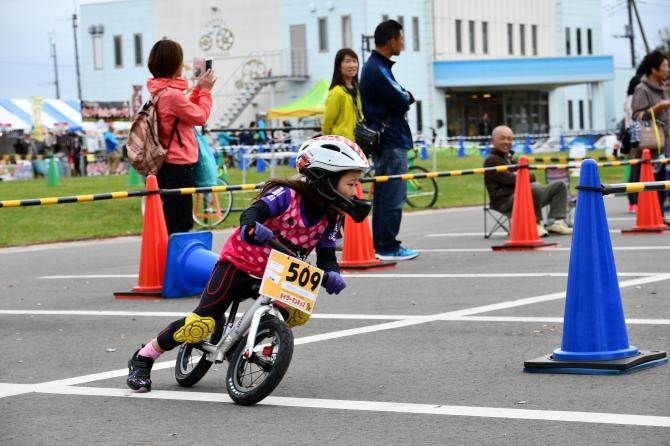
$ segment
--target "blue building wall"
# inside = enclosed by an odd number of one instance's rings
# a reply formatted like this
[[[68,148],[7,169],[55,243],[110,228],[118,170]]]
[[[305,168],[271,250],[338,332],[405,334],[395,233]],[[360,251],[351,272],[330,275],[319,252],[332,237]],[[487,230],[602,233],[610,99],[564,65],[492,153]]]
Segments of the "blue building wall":
[[[131,100],[132,85],[145,85],[150,74],[146,66],[150,50],[156,40],[152,0],[133,0],[128,1],[93,4],[85,4],[81,6],[81,53],[82,99],[96,101],[112,101]],[[94,68],[93,36],[89,35],[89,27],[103,24],[102,44],[103,64],[100,70]],[[116,68],[114,58],[114,38],[117,34],[122,36],[122,67]],[[141,65],[135,66],[134,34],[142,34],[142,47],[143,56]],[[146,87],[142,95],[147,98]]]

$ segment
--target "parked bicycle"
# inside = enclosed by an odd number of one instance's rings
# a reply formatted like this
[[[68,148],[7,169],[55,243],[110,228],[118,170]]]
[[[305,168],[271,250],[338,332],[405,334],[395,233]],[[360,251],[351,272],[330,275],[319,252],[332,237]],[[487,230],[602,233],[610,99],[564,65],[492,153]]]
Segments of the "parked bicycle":
[[[408,205],[414,208],[427,208],[431,207],[436,203],[438,196],[438,186],[435,178],[414,178],[406,180],[407,186],[407,196],[406,201]],[[418,155],[418,149],[414,148],[409,150],[408,155],[408,174],[420,174],[429,172],[426,168],[415,164],[415,160]],[[374,182],[372,182],[367,189],[363,189],[364,194],[367,194],[367,199],[372,200],[374,189]],[[371,170],[365,177],[375,177],[374,166],[371,166]]]

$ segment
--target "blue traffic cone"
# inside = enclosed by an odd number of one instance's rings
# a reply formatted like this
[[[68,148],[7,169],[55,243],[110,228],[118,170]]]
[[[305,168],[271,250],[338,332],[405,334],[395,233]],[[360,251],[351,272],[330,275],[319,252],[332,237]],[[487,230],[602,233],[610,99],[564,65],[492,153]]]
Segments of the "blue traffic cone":
[[[559,138],[560,152],[564,152],[568,151],[568,148],[565,142],[565,138],[563,134],[561,133]]]
[[[256,172],[262,173],[266,171],[266,164],[264,158],[261,157],[264,152],[263,144],[258,146],[257,154],[259,155],[256,159]]]
[[[643,352],[629,345],[611,242],[600,185],[600,179],[595,160],[586,160],[582,163],[572,242],[564,317],[563,335],[561,347],[549,355],[524,362],[524,371],[539,373],[614,374],[627,373],[650,367],[667,363],[667,353],[658,351]]]
[[[169,236],[162,292],[163,298],[187,297],[201,294],[209,279],[219,256],[211,251],[212,245],[212,232],[191,232],[187,233],[175,233]]]
[[[292,168],[296,168],[296,157],[290,157],[288,161],[288,166]],[[296,152],[297,154],[297,146],[295,145],[293,145],[291,149],[292,152]]]
[[[423,140],[421,146],[420,155],[420,159],[423,160],[428,160],[428,157],[427,144],[425,140]]]
[[[524,148],[523,152],[526,154],[530,154],[532,153],[532,149],[531,147],[532,143],[531,136],[528,134],[527,133],[525,140]]]
[[[459,134],[458,139],[458,157],[460,158],[465,157],[464,137],[463,136],[462,134]]]
[[[240,146],[239,151],[238,158],[237,162],[239,171],[240,170],[246,170],[247,160],[245,156],[247,150],[246,146]]]
[[[490,146],[491,148],[490,142],[487,142],[485,146],[484,152],[483,156],[486,157],[490,154]]]

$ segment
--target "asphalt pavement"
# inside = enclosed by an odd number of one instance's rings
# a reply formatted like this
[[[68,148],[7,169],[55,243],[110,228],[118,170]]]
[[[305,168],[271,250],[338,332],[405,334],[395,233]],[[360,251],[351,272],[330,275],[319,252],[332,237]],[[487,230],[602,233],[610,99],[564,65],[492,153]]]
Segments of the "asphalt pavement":
[[[666,364],[632,374],[616,376],[524,374],[523,362],[560,348],[571,236],[549,236],[548,241],[559,243],[559,248],[528,252],[492,252],[490,246],[506,242],[504,233],[484,240],[482,207],[405,213],[401,234],[404,245],[422,252],[418,259],[399,263],[395,269],[345,274],[348,286],[338,297],[321,293],[309,325],[294,329],[296,345],[292,363],[283,381],[270,397],[254,407],[240,407],[229,401],[224,384],[227,363],[215,365],[200,383],[187,390],[176,383],[172,364],[177,350],[164,355],[154,369],[152,393],[135,394],[125,387],[126,363],[131,353],[173,320],[195,308],[196,298],[161,300],[115,300],[113,291],[126,291],[136,285],[141,241],[138,237],[0,249],[0,371],[0,443],[8,445],[168,445],[194,444],[359,445],[393,444],[516,445],[670,444],[670,366]],[[607,197],[605,202],[630,343],[644,350],[670,350],[670,234],[623,236],[618,230],[635,225],[623,197]],[[219,250],[230,231],[215,231],[214,247]],[[594,251],[591,261],[600,261]]]

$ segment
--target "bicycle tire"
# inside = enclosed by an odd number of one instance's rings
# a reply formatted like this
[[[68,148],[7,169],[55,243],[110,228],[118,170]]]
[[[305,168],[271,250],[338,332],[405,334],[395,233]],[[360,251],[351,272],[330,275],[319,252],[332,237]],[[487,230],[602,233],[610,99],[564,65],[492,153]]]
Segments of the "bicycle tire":
[[[293,334],[285,322],[273,317],[261,319],[257,332],[252,355],[247,360],[242,356],[246,346],[246,338],[239,343],[230,359],[226,382],[228,394],[235,403],[242,405],[253,405],[265,398],[274,390],[281,381],[289,367],[291,361],[294,345]],[[258,383],[259,374],[262,380]],[[255,366],[258,370],[254,372]],[[268,339],[272,340],[267,344]]]
[[[420,179],[407,180],[407,196],[406,200],[408,205],[414,208],[428,208],[433,206],[437,200],[438,196],[438,188],[436,178],[420,178]],[[407,172],[410,174],[426,173],[429,171],[425,167],[415,165],[410,167]]]
[[[218,192],[195,194],[193,202],[193,222],[199,226],[206,228],[212,228],[223,222],[227,217],[232,209],[233,201],[233,193],[230,191]],[[228,183],[219,177],[216,185],[228,185]]]
[[[178,384],[183,387],[191,387],[200,381],[211,367],[212,363],[205,358],[205,352],[197,348],[197,344],[191,344],[185,343],[180,346],[175,365],[175,378]],[[225,323],[220,320],[216,325],[214,330],[207,341],[215,345],[220,341]],[[194,354],[199,354],[198,358],[194,358]]]

